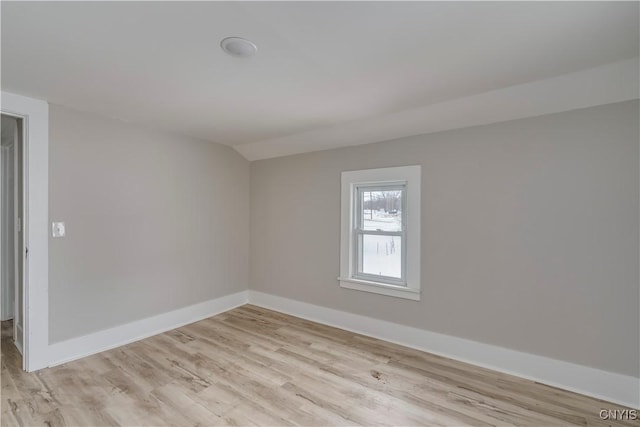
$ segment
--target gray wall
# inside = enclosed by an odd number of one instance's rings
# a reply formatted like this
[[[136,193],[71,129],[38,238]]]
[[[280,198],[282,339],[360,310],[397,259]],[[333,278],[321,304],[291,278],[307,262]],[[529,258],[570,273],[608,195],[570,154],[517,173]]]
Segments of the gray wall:
[[[420,328],[629,375],[639,376],[639,116],[637,100],[575,111],[368,145],[259,161],[251,163],[251,289]],[[340,288],[336,279],[339,272],[340,171],[410,164],[422,164],[422,301],[416,302]]]
[[[248,282],[249,222],[249,163],[231,148],[189,138],[154,132],[121,122],[97,117],[55,105],[50,105],[50,145],[49,208],[51,221],[66,221],[67,237],[50,240],[49,253],[50,342],[55,342],[126,323],[247,289]]]

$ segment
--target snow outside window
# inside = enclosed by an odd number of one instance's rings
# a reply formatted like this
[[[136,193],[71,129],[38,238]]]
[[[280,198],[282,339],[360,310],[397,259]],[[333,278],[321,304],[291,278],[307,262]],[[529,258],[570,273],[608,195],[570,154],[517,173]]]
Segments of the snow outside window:
[[[341,287],[409,299],[420,300],[420,166],[399,167],[342,172],[341,275],[339,279]]]

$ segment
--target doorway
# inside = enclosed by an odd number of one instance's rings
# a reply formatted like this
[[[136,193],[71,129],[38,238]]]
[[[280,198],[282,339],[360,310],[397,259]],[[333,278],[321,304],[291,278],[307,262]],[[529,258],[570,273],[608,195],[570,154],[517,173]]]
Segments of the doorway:
[[[1,117],[0,174],[0,286],[1,291],[0,316],[2,323],[2,345],[12,343],[21,355],[23,354],[24,340],[24,256],[25,252],[24,189],[24,155],[23,118],[2,113]]]

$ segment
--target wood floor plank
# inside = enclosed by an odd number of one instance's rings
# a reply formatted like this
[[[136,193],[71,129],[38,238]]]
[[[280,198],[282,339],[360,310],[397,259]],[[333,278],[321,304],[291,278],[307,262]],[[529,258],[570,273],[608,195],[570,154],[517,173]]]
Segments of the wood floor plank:
[[[11,324],[2,322],[1,394],[1,426],[201,426],[388,425],[463,426],[593,426],[640,427],[640,420],[601,420],[600,409],[629,409],[617,405],[460,362],[250,305],[245,305],[219,315],[137,342],[56,367],[30,373],[22,372],[20,355],[11,341]]]

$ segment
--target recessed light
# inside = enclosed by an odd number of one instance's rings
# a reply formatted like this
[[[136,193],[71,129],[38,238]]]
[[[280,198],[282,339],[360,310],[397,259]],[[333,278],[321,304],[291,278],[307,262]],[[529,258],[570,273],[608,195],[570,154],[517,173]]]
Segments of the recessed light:
[[[238,57],[249,57],[254,55],[257,51],[257,46],[252,42],[243,38],[237,37],[227,37],[221,41],[220,45],[223,50],[230,55]]]

